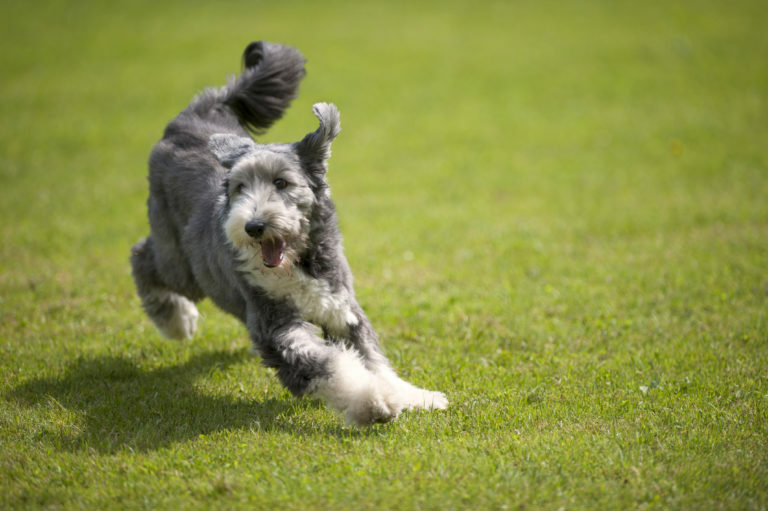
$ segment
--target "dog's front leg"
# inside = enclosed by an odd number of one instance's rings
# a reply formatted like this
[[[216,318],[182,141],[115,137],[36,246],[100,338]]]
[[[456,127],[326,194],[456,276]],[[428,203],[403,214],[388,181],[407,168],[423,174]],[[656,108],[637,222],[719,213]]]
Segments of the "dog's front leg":
[[[265,364],[277,370],[278,377],[291,393],[298,396],[311,395],[321,398],[331,407],[345,415],[347,423],[360,426],[394,420],[404,407],[400,398],[391,392],[392,387],[386,384],[367,367],[357,350],[327,343],[316,335],[308,324],[301,320],[297,313],[289,305],[270,303],[267,299],[253,305],[247,310],[247,325],[252,339]]]
[[[419,388],[399,378],[382,352],[377,335],[370,321],[360,306],[353,300],[352,311],[357,320],[355,325],[350,326],[349,333],[349,339],[354,347],[363,357],[366,367],[374,374],[385,393],[390,396],[389,401],[396,408],[398,413],[405,409],[445,409],[449,402],[443,393]]]

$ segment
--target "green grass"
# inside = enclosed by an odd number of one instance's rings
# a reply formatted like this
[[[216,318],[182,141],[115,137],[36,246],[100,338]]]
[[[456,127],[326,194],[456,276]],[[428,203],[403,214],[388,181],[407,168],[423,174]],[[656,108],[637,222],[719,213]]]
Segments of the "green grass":
[[[768,500],[768,42],[766,2],[454,2],[435,2],[3,2],[0,14],[0,508],[529,509],[767,509]],[[335,144],[329,177],[361,299],[398,371],[416,384],[445,391],[452,403],[446,412],[404,414],[397,422],[361,431],[345,428],[342,420],[313,399],[294,400],[251,355],[245,328],[204,301],[198,337],[178,344],[160,338],[142,312],[129,274],[128,247],[146,232],[146,158],[165,125],[203,86],[222,84],[246,43],[257,38],[293,43],[310,59],[301,97],[265,140],[294,141],[315,127],[310,105],[323,99],[340,105],[344,130]]]

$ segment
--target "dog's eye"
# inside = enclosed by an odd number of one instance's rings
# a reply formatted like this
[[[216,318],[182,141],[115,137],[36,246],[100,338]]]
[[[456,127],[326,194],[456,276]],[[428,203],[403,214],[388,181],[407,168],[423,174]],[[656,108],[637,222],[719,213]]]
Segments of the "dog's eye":
[[[234,190],[235,194],[239,194],[243,192],[245,188],[245,185],[241,183],[237,185]]]
[[[284,189],[288,186],[288,182],[282,178],[278,178],[273,181],[273,183],[278,190],[280,190]]]

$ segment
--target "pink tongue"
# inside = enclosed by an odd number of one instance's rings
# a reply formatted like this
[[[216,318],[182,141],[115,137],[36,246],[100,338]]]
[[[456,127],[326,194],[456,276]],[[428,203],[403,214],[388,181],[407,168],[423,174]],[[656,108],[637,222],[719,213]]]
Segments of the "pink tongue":
[[[283,259],[286,245],[285,241],[281,240],[269,239],[261,242],[261,251],[263,260],[266,266],[271,267],[276,267],[280,265]]]

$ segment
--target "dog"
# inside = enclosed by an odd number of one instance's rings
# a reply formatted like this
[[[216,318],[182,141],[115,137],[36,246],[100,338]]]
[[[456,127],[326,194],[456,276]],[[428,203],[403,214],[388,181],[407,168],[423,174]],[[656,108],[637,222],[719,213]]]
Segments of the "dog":
[[[449,403],[443,393],[421,389],[399,378],[381,349],[376,332],[355,298],[352,273],[342,250],[342,240],[326,177],[332,142],[340,132],[339,110],[331,103],[317,103],[312,108],[320,126],[295,143],[256,144],[248,132],[260,134],[278,120],[295,97],[304,74],[304,57],[294,47],[264,42],[252,42],[243,53],[243,72],[223,87],[204,89],[167,127],[150,154],[148,214],[151,234],[134,245],[131,252],[132,273],[144,310],[162,334],[170,338],[192,338],[199,314],[194,303],[206,297],[245,324],[255,349],[266,366],[274,368],[280,381],[294,396],[317,396],[345,417],[348,424],[359,426],[392,421],[405,409],[445,409]]]

